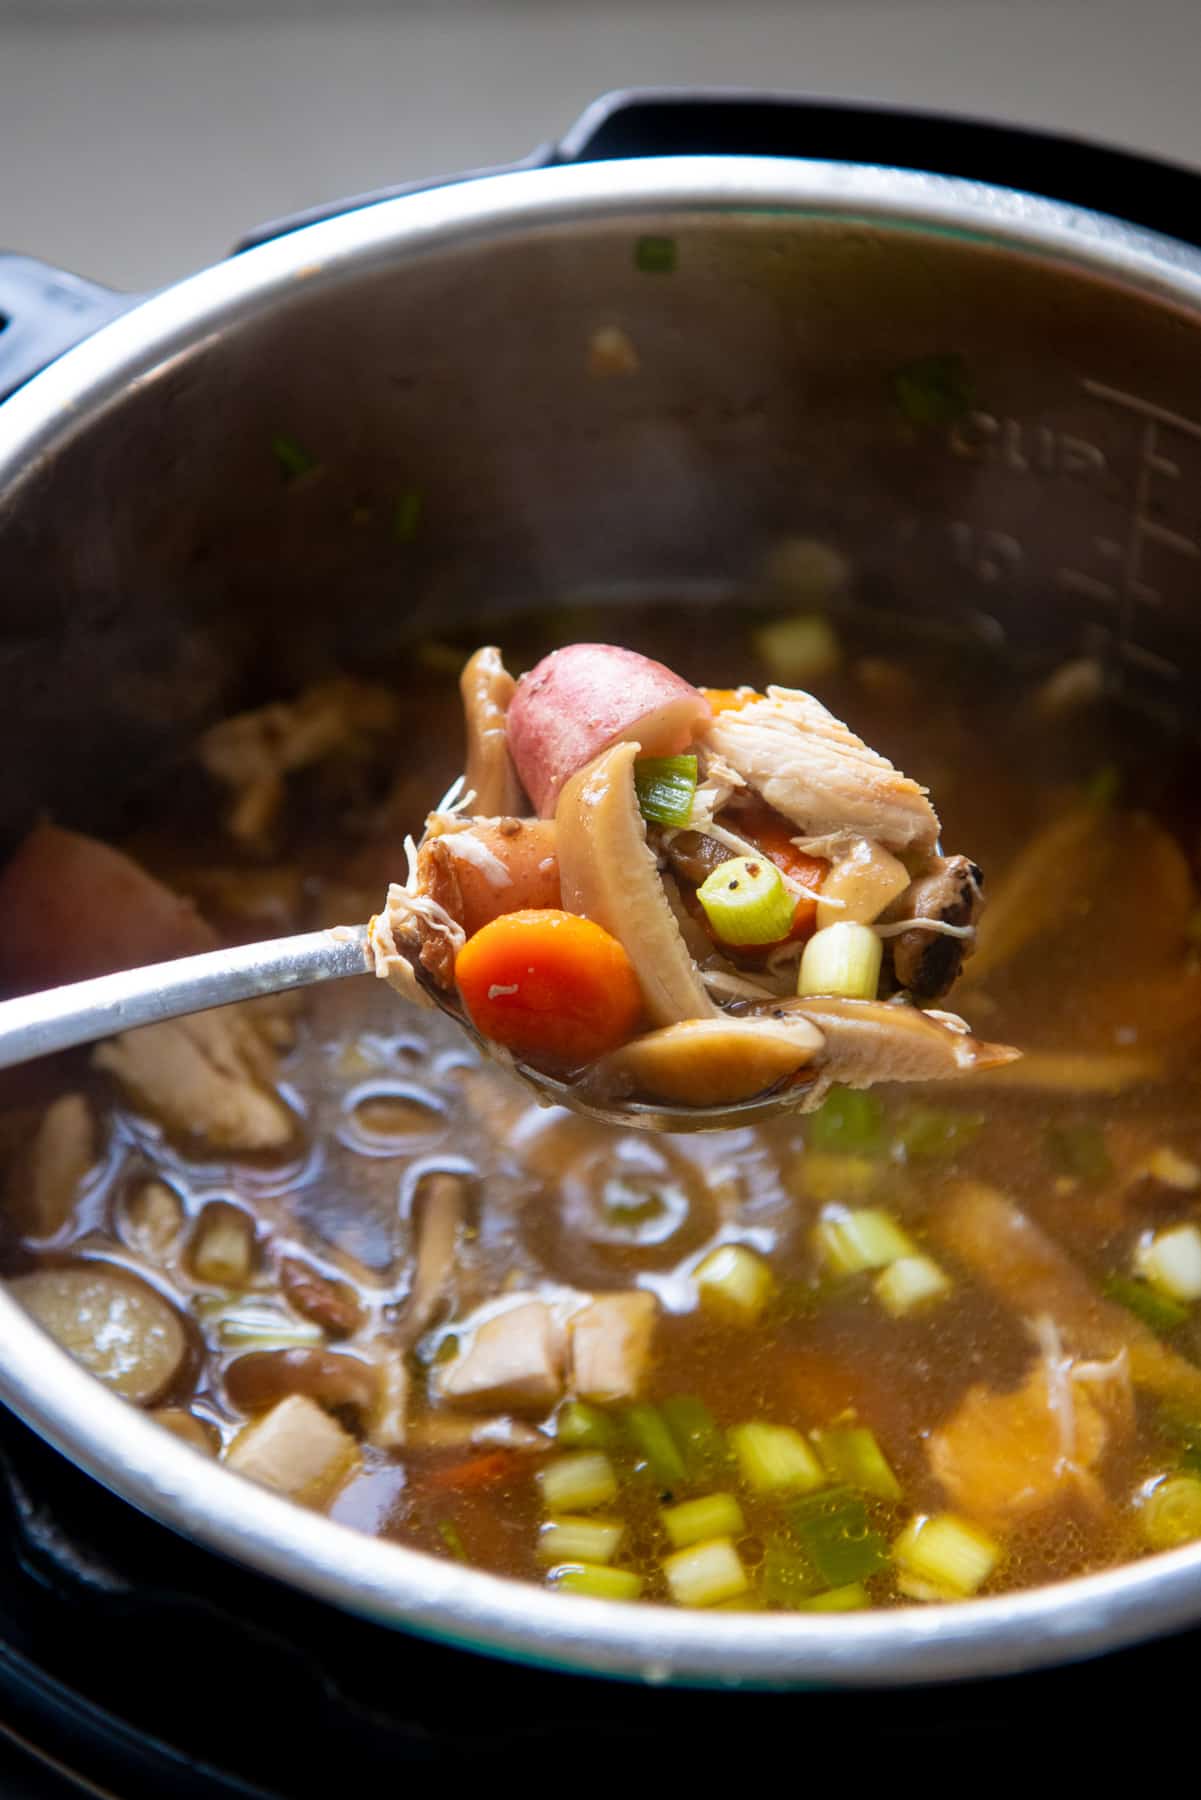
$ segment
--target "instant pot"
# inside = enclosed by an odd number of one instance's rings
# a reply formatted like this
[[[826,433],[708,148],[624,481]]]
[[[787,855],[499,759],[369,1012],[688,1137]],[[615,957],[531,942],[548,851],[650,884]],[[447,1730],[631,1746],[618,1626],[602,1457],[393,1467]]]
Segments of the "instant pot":
[[[449,619],[649,590],[736,606],[773,543],[800,535],[833,547],[851,569],[850,606],[1038,667],[1088,653],[1133,706],[1188,729],[1201,650],[1201,182],[1183,169],[1045,134],[893,110],[729,93],[641,92],[598,101],[562,142],[509,169],[369,195],[261,229],[227,261],[151,297],[121,297],[17,255],[0,261],[0,746],[0,838],[12,842],[40,809],[88,829],[112,828],[148,762],[172,755],[261,684],[297,684],[334,663],[353,669]],[[866,1701],[883,1734],[1003,1740],[1015,1705],[1060,1719],[1153,1679],[1162,1706],[1189,1651],[1168,1642],[1034,1678],[1028,1673],[1181,1631],[1201,1620],[1201,1545],[1071,1583],[971,1603],[848,1616],[699,1614],[564,1598],[361,1536],[237,1479],[103,1390],[0,1294],[1,1484],[12,1516],[0,1560],[0,1677],[10,1729],[115,1792],[305,1792],[406,1759],[649,1745],[714,1730],[798,1746],[798,1703],[756,1689],[821,1688],[822,1738],[855,1730]],[[600,379],[590,345],[616,328],[633,350],[637,379]],[[925,370],[927,402],[904,422],[889,399],[898,370]],[[310,450],[320,478],[284,481],[270,446],[282,437]],[[404,490],[422,494],[417,536],[372,528]]]

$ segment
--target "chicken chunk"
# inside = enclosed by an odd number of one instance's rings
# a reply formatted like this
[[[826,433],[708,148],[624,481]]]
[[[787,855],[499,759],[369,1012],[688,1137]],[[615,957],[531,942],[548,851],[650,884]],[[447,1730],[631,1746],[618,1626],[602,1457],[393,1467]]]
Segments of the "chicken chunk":
[[[535,1414],[545,1413],[563,1392],[564,1343],[562,1330],[547,1303],[532,1299],[482,1322],[474,1329],[467,1349],[450,1363],[436,1370],[433,1384],[438,1398],[449,1404],[476,1409],[495,1408]]]
[[[317,1502],[328,1498],[350,1472],[358,1454],[355,1440],[311,1398],[293,1393],[240,1433],[225,1456],[226,1466],[253,1480],[299,1501]]]
[[[803,691],[772,686],[764,698],[717,713],[701,731],[701,742],[725,761],[771,806],[811,838],[851,829],[897,853],[932,853],[939,835],[939,821],[923,789],[868,746],[815,699]]]
[[[651,1293],[633,1290],[599,1296],[569,1321],[570,1389],[584,1399],[605,1405],[634,1399],[640,1390],[648,1368],[659,1303]]]
[[[275,1074],[274,1053],[239,1009],[224,1008],[127,1032],[99,1046],[92,1056],[93,1065],[111,1073],[136,1102],[181,1136],[201,1139],[210,1149],[256,1151],[282,1147],[293,1136],[293,1115],[269,1085]]]
[[[96,1159],[97,1149],[95,1124],[89,1102],[79,1093],[62,1094],[48,1107],[25,1154],[19,1158],[8,1183],[7,1202],[9,1210],[27,1232],[40,1237],[58,1232],[72,1214],[83,1182]]]

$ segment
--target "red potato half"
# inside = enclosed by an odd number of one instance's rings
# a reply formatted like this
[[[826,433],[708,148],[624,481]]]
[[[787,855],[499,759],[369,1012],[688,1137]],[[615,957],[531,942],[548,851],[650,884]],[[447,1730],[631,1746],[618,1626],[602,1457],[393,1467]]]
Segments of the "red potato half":
[[[523,783],[541,817],[552,817],[561,788],[576,773],[617,742],[637,741],[644,756],[669,756],[685,749],[701,725],[712,721],[709,707],[701,692],[660,663],[628,650],[612,645],[574,644],[551,653],[519,681],[507,714],[508,749]]]

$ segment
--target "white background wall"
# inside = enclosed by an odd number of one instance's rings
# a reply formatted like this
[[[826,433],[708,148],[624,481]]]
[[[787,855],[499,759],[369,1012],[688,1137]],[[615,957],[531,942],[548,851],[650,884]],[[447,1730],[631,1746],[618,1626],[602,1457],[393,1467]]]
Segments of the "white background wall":
[[[1051,125],[1201,164],[1201,0],[640,0],[573,4],[568,0],[414,0],[388,5],[286,0],[124,0],[0,0],[0,246],[33,252],[121,286],[146,287],[217,257],[255,221],[342,193],[513,157],[564,128],[588,99],[608,88],[642,82],[757,84],[900,100]]]

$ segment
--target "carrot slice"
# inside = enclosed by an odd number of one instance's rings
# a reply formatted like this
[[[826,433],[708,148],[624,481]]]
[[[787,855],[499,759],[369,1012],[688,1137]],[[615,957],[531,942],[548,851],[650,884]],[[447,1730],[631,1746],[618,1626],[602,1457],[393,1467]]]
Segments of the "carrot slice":
[[[491,1485],[514,1474],[523,1461],[522,1457],[514,1451],[501,1448],[456,1464],[429,1472],[420,1479],[417,1486],[431,1492],[448,1491],[467,1491]]]
[[[715,716],[727,711],[740,710],[750,703],[764,697],[751,688],[743,687],[735,689],[704,688],[700,690],[710,708],[711,713]]]
[[[797,828],[769,807],[763,806],[740,813],[737,823],[740,834],[748,839],[785,874],[805,886],[819,890],[829,867],[828,862],[801,851],[791,840]],[[817,902],[801,896],[797,901],[788,941],[811,936],[816,926]]]
[[[507,914],[491,921],[470,937],[456,958],[455,978],[465,1009],[481,1034],[535,1065],[559,1069],[577,1068],[620,1046],[637,1031],[643,1011],[642,994],[628,955],[616,939],[590,919],[556,909],[530,909]]]

